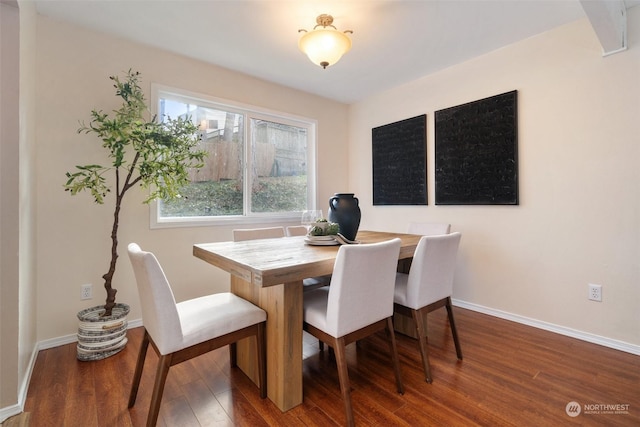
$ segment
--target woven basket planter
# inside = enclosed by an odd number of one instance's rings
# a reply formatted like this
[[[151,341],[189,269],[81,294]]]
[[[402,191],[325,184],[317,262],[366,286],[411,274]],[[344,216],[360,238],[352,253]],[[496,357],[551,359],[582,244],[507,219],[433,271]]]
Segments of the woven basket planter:
[[[127,316],[130,309],[128,305],[124,304],[117,304],[113,307],[111,316],[100,317],[104,311],[104,306],[96,306],[80,311],[77,315],[79,322],[77,352],[77,359],[83,361],[99,360],[114,355],[123,349],[127,342],[126,331],[127,333]]]

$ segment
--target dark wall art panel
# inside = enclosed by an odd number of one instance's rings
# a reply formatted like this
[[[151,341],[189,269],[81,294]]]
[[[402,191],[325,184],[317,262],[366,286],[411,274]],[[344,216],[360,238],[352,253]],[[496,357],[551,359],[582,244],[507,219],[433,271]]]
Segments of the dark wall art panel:
[[[426,114],[371,129],[372,131],[373,188],[373,205],[427,205],[426,154]]]
[[[436,204],[443,205],[518,205],[517,110],[517,91],[509,92],[435,112],[435,170]]]

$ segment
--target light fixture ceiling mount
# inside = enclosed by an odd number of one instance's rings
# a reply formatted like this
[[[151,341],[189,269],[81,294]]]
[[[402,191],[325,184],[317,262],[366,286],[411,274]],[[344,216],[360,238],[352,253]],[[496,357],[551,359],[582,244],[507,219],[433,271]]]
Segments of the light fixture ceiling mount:
[[[297,31],[306,33],[299,39],[298,45],[300,50],[308,56],[311,61],[325,69],[329,66],[335,64],[344,54],[350,50],[352,44],[350,38],[345,34],[354,32],[350,30],[339,32],[333,24],[333,16],[326,14],[321,14],[316,19],[316,26],[310,31],[303,29]]]

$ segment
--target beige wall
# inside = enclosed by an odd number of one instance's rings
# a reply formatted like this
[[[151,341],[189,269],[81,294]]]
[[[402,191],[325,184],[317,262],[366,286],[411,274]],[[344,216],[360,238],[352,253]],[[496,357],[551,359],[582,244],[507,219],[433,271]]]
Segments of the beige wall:
[[[36,25],[37,13],[33,2],[20,1],[20,102],[19,111],[20,117],[19,186],[19,206],[20,214],[19,237],[19,341],[18,345],[19,361],[19,398],[25,397],[32,366],[30,365],[36,356],[37,333],[36,329],[37,313],[37,270],[36,260],[37,248],[36,207],[37,203],[36,180],[36,121],[32,119],[36,114]]]
[[[35,60],[35,7],[33,3],[2,2],[0,6],[1,32],[0,72],[1,90],[0,111],[1,134],[0,159],[0,240],[2,244],[0,274],[0,421],[20,411],[28,384],[31,360],[35,356],[36,340],[35,215],[35,182],[32,171],[34,166],[34,135],[31,117],[35,117],[35,84],[34,80]]]
[[[0,239],[2,243],[0,254],[0,408],[17,403],[18,373],[18,353],[17,349],[18,337],[18,282],[19,278],[18,259],[19,237],[18,233],[19,217],[18,201],[19,197],[18,175],[19,145],[18,107],[19,95],[18,89],[19,79],[19,12],[16,6],[0,3],[0,102],[0,195]]]
[[[71,196],[62,189],[66,172],[78,164],[105,161],[99,143],[87,136],[76,134],[79,119],[87,120],[91,109],[97,107],[107,110],[118,107],[108,76],[132,69],[142,72],[143,87],[148,91],[153,82],[314,119],[318,122],[319,204],[324,205],[333,192],[346,186],[346,158],[334,153],[344,153],[347,142],[347,106],[182,57],[39,17],[38,24],[38,157],[37,164],[38,198],[38,340],[46,340],[74,333],[77,328],[76,311],[104,302],[101,276],[108,268],[112,208],[95,205],[89,195]],[[231,239],[231,227],[205,227],[149,230],[149,207],[141,203],[143,193],[131,193],[122,213],[119,262],[114,283],[118,290],[117,300],[131,305],[130,319],[140,319],[139,303],[132,271],[126,253],[126,244],[135,241],[155,251],[173,284],[177,300],[228,289],[229,276],[191,256],[192,243]],[[85,283],[94,283],[94,300],[80,301],[80,286]]]
[[[375,96],[351,106],[349,120],[349,186],[359,196],[363,213],[362,227],[405,231],[409,221],[446,221],[463,234],[454,293],[454,298],[482,309],[498,310],[518,316],[636,345],[640,344],[640,114],[640,7],[629,12],[629,51],[603,58],[597,39],[587,20],[576,22]],[[509,91],[518,89],[519,163],[520,206],[436,206],[434,202],[434,111]],[[427,128],[429,205],[420,207],[372,207],[371,188],[371,128],[425,113],[427,117]],[[587,301],[587,283],[603,284],[603,303]]]

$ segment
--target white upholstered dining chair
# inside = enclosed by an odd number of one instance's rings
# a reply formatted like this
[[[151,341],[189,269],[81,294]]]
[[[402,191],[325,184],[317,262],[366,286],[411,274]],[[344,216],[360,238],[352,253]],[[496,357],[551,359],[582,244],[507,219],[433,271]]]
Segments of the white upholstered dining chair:
[[[136,399],[149,342],[159,357],[150,407],[147,419],[147,426],[156,426],[166,379],[171,366],[245,338],[255,336],[258,350],[257,359],[260,395],[263,399],[267,396],[265,330],[266,312],[247,301],[233,294],[227,292],[214,294],[176,303],[171,287],[158,261],[153,253],[142,251],[137,244],[131,243],[128,247],[128,251],[135,275],[141,304],[144,333],[137,361],[128,404],[129,409],[134,406]],[[235,366],[233,351],[231,365]]]
[[[366,337],[385,328],[389,338],[389,346],[396,379],[397,392],[404,393],[403,389],[392,320],[393,308],[394,279],[401,242],[399,238],[372,244],[344,245],[340,247],[336,258],[330,286],[314,290],[305,294],[304,299],[303,314],[304,318],[303,329],[334,349],[342,397],[344,403],[347,425],[354,426],[354,420],[345,349],[346,345]]]
[[[396,280],[394,298],[394,311],[412,318],[415,326],[426,381],[432,383],[428,354],[428,342],[426,326],[427,314],[432,311],[442,307],[446,307],[458,359],[462,360],[462,354],[454,319],[451,301],[454,275],[458,248],[462,233],[455,232],[450,234],[431,236],[423,236],[418,243],[410,270],[408,274],[396,273]]]
[[[410,222],[408,228],[408,233],[411,234],[426,236],[449,234],[451,227],[449,223],[427,222]],[[407,259],[400,260],[398,266],[398,271],[408,273],[412,262],[412,258],[405,258]]]
[[[305,236],[308,232],[307,227],[302,225],[298,225],[294,226],[287,226],[286,229],[286,233],[287,237],[301,236]]]

